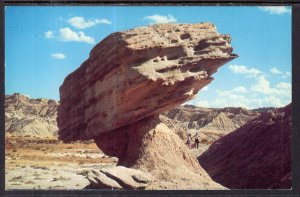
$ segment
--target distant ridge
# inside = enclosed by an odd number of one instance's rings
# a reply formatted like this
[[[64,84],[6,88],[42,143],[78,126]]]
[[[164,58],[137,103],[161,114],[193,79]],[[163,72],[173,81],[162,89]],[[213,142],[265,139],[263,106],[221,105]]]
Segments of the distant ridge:
[[[41,99],[31,99],[19,93],[14,94],[5,96],[5,128],[6,136],[19,136],[42,137],[52,137],[57,135],[58,128],[56,123],[57,111],[58,103],[51,99],[39,98]]]

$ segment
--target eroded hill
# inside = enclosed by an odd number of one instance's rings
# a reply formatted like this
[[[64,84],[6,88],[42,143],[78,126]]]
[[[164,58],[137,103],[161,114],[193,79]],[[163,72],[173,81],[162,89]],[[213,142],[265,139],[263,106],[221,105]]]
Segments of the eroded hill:
[[[7,136],[21,136],[52,137],[57,135],[58,130],[56,121],[58,104],[55,100],[41,98],[39,99],[31,99],[25,96],[18,93],[13,94],[5,96],[5,130]]]
[[[201,155],[198,159],[201,165],[215,181],[231,189],[278,189],[291,189],[291,127],[292,123],[291,112],[291,104],[283,108],[273,110],[263,113],[258,117],[235,131],[220,139],[210,146],[208,150]]]

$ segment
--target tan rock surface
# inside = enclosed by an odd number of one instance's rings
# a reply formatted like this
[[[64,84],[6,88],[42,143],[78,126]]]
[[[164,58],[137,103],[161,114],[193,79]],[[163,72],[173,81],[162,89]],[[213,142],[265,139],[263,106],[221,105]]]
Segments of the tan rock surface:
[[[118,157],[118,165],[136,169],[152,174],[155,180],[148,185],[145,189],[224,189],[224,187],[214,182],[201,167],[194,156],[188,149],[181,139],[160,120],[158,114],[174,107],[192,98],[202,88],[213,80],[212,75],[221,66],[238,56],[233,54],[229,36],[219,34],[213,24],[204,23],[202,24],[164,24],[138,28],[111,34],[93,48],[88,59],[76,70],[68,76],[60,88],[60,95],[61,103],[58,109],[58,116],[59,138],[66,142],[77,140],[94,139],[98,147],[107,155]],[[129,177],[122,177],[123,182],[119,178],[117,183],[137,188]],[[106,173],[107,176],[118,178],[115,174]]]
[[[229,132],[233,131],[242,126],[246,123],[250,121],[259,116],[260,113],[255,110],[248,110],[244,108],[238,107],[233,107],[219,108],[221,109],[215,108],[206,108],[198,107],[191,105],[187,105],[183,106],[179,106],[168,111],[162,114],[170,118],[180,122],[182,126],[186,130],[214,131],[226,134]]]
[[[214,182],[201,167],[192,153],[178,136],[172,131],[157,117],[150,117],[136,123],[116,130],[112,132],[101,134],[95,141],[101,150],[105,153],[119,158],[118,165],[134,168],[152,174],[155,179],[145,189],[225,189],[224,187]]]
[[[134,169],[123,167],[125,166],[116,166],[118,167],[110,168],[106,168],[99,170],[107,176],[115,180],[125,189],[144,189],[147,185],[148,182],[149,184],[152,180],[152,176],[149,174],[143,173],[142,171]],[[147,183],[141,183],[140,179],[145,180],[143,181]]]
[[[103,173],[99,171],[92,170],[86,174],[86,177],[90,183],[87,188],[92,189],[122,189],[123,187],[116,181],[110,178]]]
[[[56,101],[49,99],[31,99],[21,94],[15,93],[14,95],[5,95],[5,131],[7,135],[14,136],[23,136],[52,137],[57,135],[58,129],[56,121],[58,104]]]
[[[88,59],[76,70],[67,77],[60,89],[60,96],[61,104],[58,110],[59,138],[65,141],[96,138],[101,133],[110,132],[116,129],[133,123],[147,117],[170,109],[192,98],[200,89],[208,84],[214,79],[210,76],[221,66],[236,57],[232,52],[229,35],[220,35],[213,24],[205,23],[201,24],[163,24],[137,28],[122,32],[118,32],[111,34],[94,47]]]

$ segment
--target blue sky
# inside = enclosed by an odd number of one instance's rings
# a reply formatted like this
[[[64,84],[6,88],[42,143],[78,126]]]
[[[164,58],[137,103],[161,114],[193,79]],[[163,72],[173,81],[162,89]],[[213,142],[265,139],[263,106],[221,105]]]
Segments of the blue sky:
[[[82,62],[88,58],[89,53],[93,46],[111,33],[141,26],[158,23],[188,23],[211,22],[215,24],[219,32],[223,34],[230,34],[232,38],[232,46],[239,57],[220,68],[214,76],[215,80],[205,88],[200,91],[196,98],[187,103],[205,107],[217,107],[240,106],[248,108],[254,108],[271,106],[280,107],[291,102],[291,11],[289,7],[252,7],[248,6],[234,7],[169,6],[145,7],[117,6],[71,7],[67,6],[39,7],[32,7],[10,6],[5,8],[5,94],[11,94],[17,92],[28,95],[32,98],[48,98],[59,100],[59,87],[66,76],[80,66]]]

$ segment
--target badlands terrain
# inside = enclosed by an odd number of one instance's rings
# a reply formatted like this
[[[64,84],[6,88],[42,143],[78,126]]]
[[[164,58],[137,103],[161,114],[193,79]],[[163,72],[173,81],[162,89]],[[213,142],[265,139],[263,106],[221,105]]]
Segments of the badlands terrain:
[[[5,111],[6,119],[6,134],[5,149],[6,189],[81,189],[90,183],[84,175],[89,169],[96,169],[109,168],[116,165],[118,158],[107,156],[99,149],[93,141],[85,141],[73,143],[63,143],[57,139],[57,131],[56,119],[58,103],[52,100],[44,99],[32,99],[20,94],[15,94],[11,95],[6,95]],[[201,142],[199,149],[191,149],[192,153],[197,157],[201,158],[200,162],[212,177],[216,181],[229,188],[251,188],[251,184],[246,185],[240,180],[236,178],[236,182],[244,185],[238,186],[234,183],[226,182],[230,176],[225,174],[231,174],[238,171],[235,169],[224,169],[223,162],[216,161],[214,167],[208,167],[212,161],[208,160],[208,154],[217,154],[211,152],[211,150],[199,157],[206,150],[218,139],[233,131],[232,125],[237,125],[237,128],[256,118],[262,113],[275,110],[270,108],[254,110],[247,110],[243,108],[231,108],[217,109],[201,108],[189,105],[176,107],[162,115],[162,121],[172,130],[185,142],[187,133],[194,133],[199,130]],[[214,175],[213,169],[230,172],[224,174],[224,178]],[[206,125],[216,125],[210,132],[205,130]],[[217,118],[220,112],[224,119]],[[27,121],[35,118],[39,119],[39,121]],[[234,120],[240,120],[238,122],[228,121],[230,118]],[[43,117],[40,111],[46,111]],[[245,144],[249,137],[245,137]],[[219,153],[225,154],[224,150]],[[288,140],[284,143],[291,143]],[[272,135],[268,137],[272,140]],[[165,189],[162,185],[160,189]],[[286,178],[290,177],[287,173]],[[241,118],[233,118],[237,116]],[[56,128],[53,130],[48,128]]]
[[[197,24],[160,24],[136,28],[121,32],[112,33],[97,44],[91,51],[87,60],[65,78],[59,89],[60,97],[59,103],[45,99],[31,99],[19,94],[7,95],[5,104],[6,148],[6,189],[25,188],[48,189],[188,189],[209,190],[258,187],[271,188],[286,188],[290,185],[289,162],[290,152],[288,148],[290,141],[291,120],[288,110],[289,106],[283,109],[267,109],[249,110],[242,108],[209,109],[181,105],[195,97],[198,92],[214,80],[212,76],[222,66],[239,56],[232,51],[230,35],[218,33],[215,25],[210,22]],[[235,180],[242,180],[248,175],[240,164],[243,151],[250,156],[248,173],[256,177],[272,174],[277,174],[266,184],[245,184],[237,187],[226,172],[227,168],[236,171]],[[190,150],[186,144],[186,135],[200,133],[200,149]],[[257,153],[251,156],[251,147]],[[280,161],[280,165],[268,165]],[[280,157],[271,156],[279,152]],[[239,136],[236,140],[231,137],[226,136]],[[224,148],[218,149],[220,143]],[[281,141],[283,134],[285,141]]]
[[[90,183],[83,174],[89,169],[99,169],[107,167],[115,166],[119,159],[105,155],[96,145],[92,140],[86,141],[70,143],[64,143],[58,139],[57,132],[58,130],[56,122],[57,110],[58,103],[52,100],[46,99],[31,99],[21,94],[16,93],[12,95],[6,95],[5,109],[6,137],[5,145],[6,189],[81,189]],[[186,132],[195,131],[196,129],[191,127],[183,126],[189,123],[168,118],[166,113],[162,119],[170,129],[176,132],[182,140],[186,141]],[[205,151],[214,140],[218,138],[216,135],[209,135],[200,133],[201,139],[200,149],[192,149],[193,154],[196,156]],[[178,108],[186,113],[185,108],[189,109],[191,106],[184,107],[182,106]],[[209,109],[197,108],[201,111],[211,110]],[[187,121],[192,122],[189,116]],[[223,129],[218,131],[222,133]],[[162,190],[165,187],[161,186]]]

